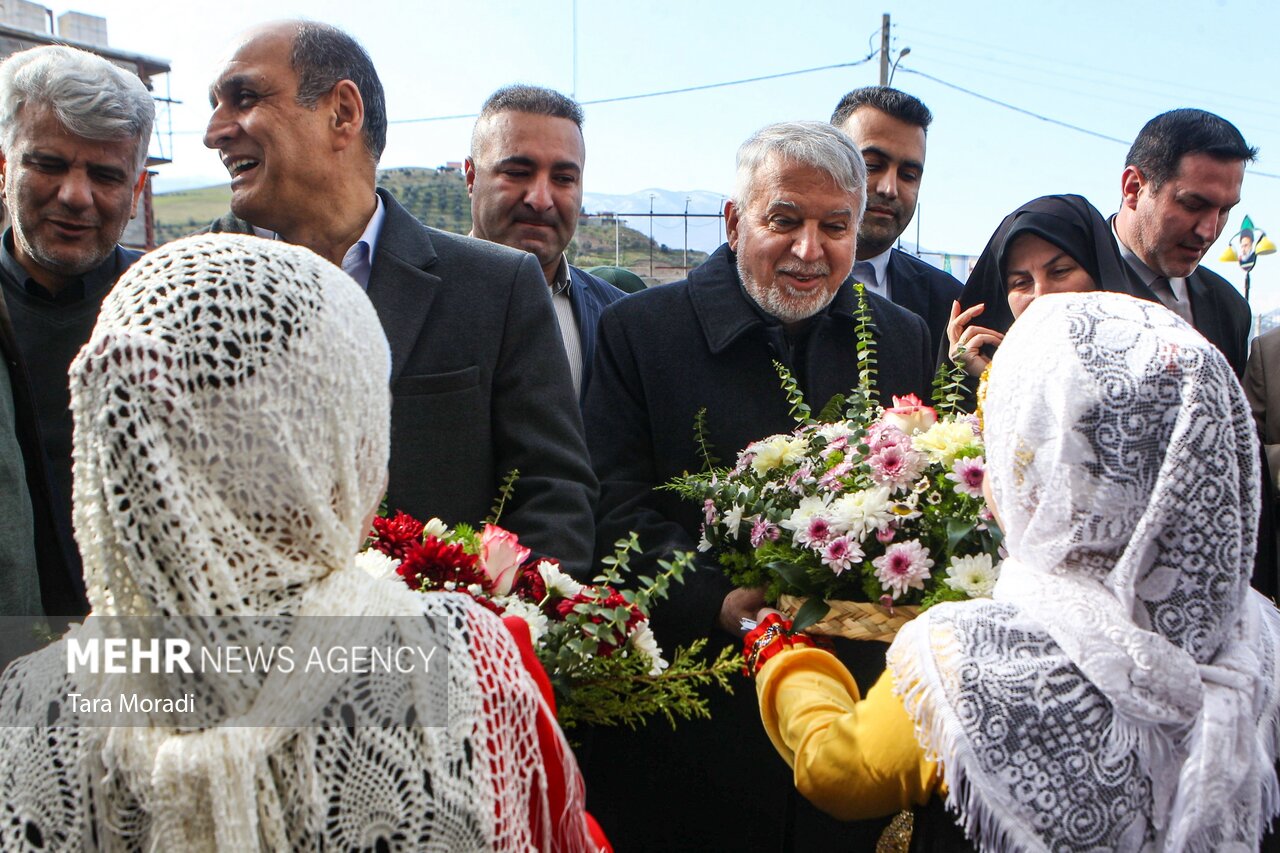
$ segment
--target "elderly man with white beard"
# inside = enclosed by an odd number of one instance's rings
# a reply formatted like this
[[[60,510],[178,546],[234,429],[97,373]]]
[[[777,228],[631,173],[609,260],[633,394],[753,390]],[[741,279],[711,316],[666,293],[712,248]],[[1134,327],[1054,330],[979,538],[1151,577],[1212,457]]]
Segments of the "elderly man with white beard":
[[[646,291],[608,307],[603,314],[585,413],[593,466],[602,486],[597,516],[597,556],[611,551],[615,540],[635,530],[644,553],[631,563],[639,574],[652,574],[657,560],[697,548],[701,510],[673,493],[653,488],[703,464],[693,421],[705,408],[705,436],[722,459],[754,440],[795,427],[773,363],[784,363],[814,407],[857,385],[856,293],[850,276],[866,195],[867,175],[863,157],[845,134],[822,122],[792,122],[763,127],[738,149],[736,188],[725,209],[728,241],[684,281]],[[800,840],[811,850],[828,843],[848,847],[855,829],[804,831],[825,818],[805,812],[796,820],[790,775],[771,752],[750,690],[713,699],[712,720],[682,723],[675,733],[657,725],[640,732],[598,732],[586,764],[592,810],[620,849],[709,850],[780,848]],[[764,603],[761,590],[734,589],[705,554],[698,571],[654,611],[655,632],[665,647],[708,637],[711,654],[741,639],[741,619],[755,616]],[[877,353],[879,399],[911,393],[927,398],[934,353],[924,319],[874,294],[867,294]],[[852,665],[857,679],[874,679],[883,668],[884,649],[862,649]]]

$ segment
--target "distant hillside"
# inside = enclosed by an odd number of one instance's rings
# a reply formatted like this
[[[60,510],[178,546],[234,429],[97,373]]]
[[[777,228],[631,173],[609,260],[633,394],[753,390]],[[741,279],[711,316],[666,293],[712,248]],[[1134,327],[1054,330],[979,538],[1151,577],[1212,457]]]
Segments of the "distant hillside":
[[[418,168],[401,168],[380,171],[379,184],[391,191],[407,210],[427,226],[465,235],[471,228],[470,203],[461,172]],[[616,244],[623,265],[643,276],[649,276],[650,242],[646,235],[623,224],[615,230],[614,220],[591,216],[580,221],[573,243],[567,253],[574,264],[583,268],[614,264]],[[224,185],[155,195],[154,200],[157,242],[164,243],[205,227],[230,209],[230,185]],[[654,277],[661,281],[684,277],[681,268],[684,254],[681,248],[655,244],[653,248]],[[704,261],[707,253],[690,250],[687,263],[692,267]]]

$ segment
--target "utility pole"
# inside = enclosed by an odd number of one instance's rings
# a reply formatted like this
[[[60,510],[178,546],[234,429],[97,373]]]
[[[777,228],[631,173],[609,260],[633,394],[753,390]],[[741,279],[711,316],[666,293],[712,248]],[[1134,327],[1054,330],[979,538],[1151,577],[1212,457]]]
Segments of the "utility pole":
[[[649,274],[650,278],[654,278],[654,249],[653,226],[653,207],[655,194],[650,192],[649,197],[650,203],[649,220],[650,228],[649,241]]]
[[[689,196],[685,196],[685,275],[689,274]],[[1244,278],[1244,283],[1248,285],[1249,279],[1248,274]]]
[[[890,16],[887,12],[882,15],[882,22],[880,56],[880,67],[879,82],[881,86],[887,86],[889,79],[890,28]]]

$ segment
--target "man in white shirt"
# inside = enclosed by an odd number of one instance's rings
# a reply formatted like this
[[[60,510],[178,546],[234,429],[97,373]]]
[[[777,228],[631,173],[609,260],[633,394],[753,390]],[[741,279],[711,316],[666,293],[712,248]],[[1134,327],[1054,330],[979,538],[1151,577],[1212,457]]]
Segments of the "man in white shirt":
[[[853,90],[844,96],[831,117],[831,123],[848,134],[862,154],[868,170],[867,207],[857,235],[857,254],[852,276],[872,291],[925,318],[934,348],[944,341],[953,301],[958,299],[962,286],[955,278],[894,246],[914,216],[925,164],[926,134],[933,115],[919,99],[890,87],[872,86]]]
[[[259,27],[241,37],[210,90],[212,109],[205,144],[218,151],[232,179],[232,213],[215,223],[211,230],[266,234],[306,247],[347,270],[364,287],[379,316],[391,348],[392,437],[387,506],[425,519],[436,515],[449,523],[478,523],[488,515],[505,476],[518,469],[520,479],[500,521],[538,554],[559,557],[571,571],[589,576],[594,526],[592,512],[597,486],[588,461],[579,412],[549,296],[536,259],[504,247],[431,229],[418,222],[385,189],[376,189],[377,164],[386,139],[387,119],[383,89],[369,56],[350,36],[326,24],[289,20]]]
[[[529,252],[537,257],[550,292],[578,400],[584,400],[595,350],[596,328],[603,308],[626,295],[612,285],[569,264],[565,253],[575,233],[582,205],[585,144],[582,132],[583,113],[577,102],[553,90],[529,85],[511,85],[498,90],[487,99],[473,129],[470,154],[464,165],[472,212],[472,236]]]

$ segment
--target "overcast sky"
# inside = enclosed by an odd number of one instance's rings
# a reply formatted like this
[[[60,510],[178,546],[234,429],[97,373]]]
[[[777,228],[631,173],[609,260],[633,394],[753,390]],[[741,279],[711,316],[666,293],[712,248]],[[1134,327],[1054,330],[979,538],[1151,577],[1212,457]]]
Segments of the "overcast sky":
[[[922,98],[935,114],[918,217],[920,244],[931,250],[976,254],[1004,215],[1032,197],[1061,191],[1085,194],[1105,215],[1115,211],[1126,145],[1150,116],[1174,107],[1197,106],[1228,117],[1261,152],[1226,231],[1208,257],[1215,259],[1246,213],[1280,239],[1280,3],[1242,0],[1092,0],[1019,2],[775,2],[577,0],[555,0],[473,0],[457,3],[330,0],[230,2],[80,0],[52,5],[56,14],[73,9],[107,17],[111,46],[170,60],[169,95],[184,102],[172,108],[172,163],[159,168],[156,191],[228,180],[216,157],[200,143],[208,113],[207,86],[233,34],[256,22],[301,14],[343,27],[367,47],[386,86],[392,124],[382,166],[434,166],[465,157],[472,119],[412,120],[474,113],[491,90],[516,80],[550,86],[589,101],[773,75],[863,60],[878,44],[881,13],[892,14],[894,52],[910,47],[893,84]],[[878,82],[878,59],[864,64],[722,88],[586,106],[587,192],[625,194],[652,187],[725,193],[731,187],[735,146],[762,124],[787,119],[826,119],[845,90]],[[1280,307],[1280,254],[1260,259],[1253,278],[1255,311]],[[1209,266],[1242,288],[1239,267],[1212,261]],[[1082,128],[1114,141],[1046,122],[1026,112]],[[979,98],[1003,100],[1023,113]]]

